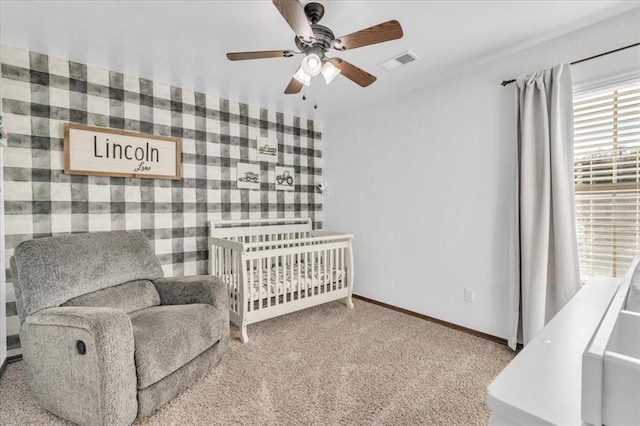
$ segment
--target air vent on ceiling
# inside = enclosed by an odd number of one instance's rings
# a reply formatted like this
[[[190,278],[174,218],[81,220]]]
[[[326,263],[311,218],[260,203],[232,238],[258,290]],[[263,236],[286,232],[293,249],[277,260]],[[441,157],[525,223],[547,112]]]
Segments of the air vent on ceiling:
[[[380,66],[385,69],[390,70],[397,68],[401,66],[420,59],[420,58],[416,56],[413,52],[409,51],[404,52],[399,54],[383,62],[378,64]]]

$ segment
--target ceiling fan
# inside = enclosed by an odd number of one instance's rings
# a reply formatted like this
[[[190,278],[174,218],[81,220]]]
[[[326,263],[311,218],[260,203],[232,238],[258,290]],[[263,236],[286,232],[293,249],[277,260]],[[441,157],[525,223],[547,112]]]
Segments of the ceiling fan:
[[[324,8],[320,3],[312,2],[303,6],[298,0],[272,0],[275,6],[296,34],[295,43],[300,51],[282,50],[226,53],[227,58],[232,61],[282,57],[291,57],[295,55],[304,55],[301,64],[285,90],[285,94],[298,94],[304,85],[309,86],[312,77],[322,74],[328,85],[339,73],[362,87],[368,86],[375,81],[376,77],[340,58],[336,57],[329,58],[325,54],[331,50],[342,51],[398,39],[404,35],[400,23],[396,20],[392,20],[336,38],[331,29],[318,23],[324,15]]]

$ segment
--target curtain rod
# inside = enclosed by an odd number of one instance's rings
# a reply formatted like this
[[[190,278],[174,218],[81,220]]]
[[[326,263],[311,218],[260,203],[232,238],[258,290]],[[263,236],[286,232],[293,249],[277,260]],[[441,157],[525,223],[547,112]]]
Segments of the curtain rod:
[[[623,50],[640,45],[640,42],[613,50],[599,54],[572,62],[571,63],[570,65],[574,65],[583,62],[591,60],[596,58],[614,53]],[[506,86],[516,81],[515,79],[511,79],[509,80],[503,80],[501,83],[502,86]]]

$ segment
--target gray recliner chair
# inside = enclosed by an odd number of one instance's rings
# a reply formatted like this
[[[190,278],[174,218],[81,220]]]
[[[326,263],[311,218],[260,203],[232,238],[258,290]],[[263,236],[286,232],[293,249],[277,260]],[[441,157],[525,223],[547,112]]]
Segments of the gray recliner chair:
[[[220,361],[227,348],[229,339],[228,297],[226,287],[219,279],[209,276],[163,278],[163,272],[152,247],[142,232],[113,231],[69,235],[31,240],[18,245],[10,262],[17,299],[17,310],[22,323],[20,337],[32,395],[42,407],[62,418],[84,425],[124,425],[149,414],[176,395]]]

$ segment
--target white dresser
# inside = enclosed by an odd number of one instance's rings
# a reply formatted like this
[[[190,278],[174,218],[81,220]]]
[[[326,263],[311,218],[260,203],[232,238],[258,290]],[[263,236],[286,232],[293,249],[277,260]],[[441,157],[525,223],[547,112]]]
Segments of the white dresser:
[[[594,277],[569,302],[488,386],[488,402],[492,412],[490,423],[494,425],[598,425],[617,426],[640,425],[640,258],[635,258],[622,278]]]
[[[621,282],[618,278],[595,277],[581,289],[545,327],[512,361],[494,380],[488,387],[488,402],[492,411],[490,425],[582,425],[581,408],[582,357],[584,351],[598,326]]]

